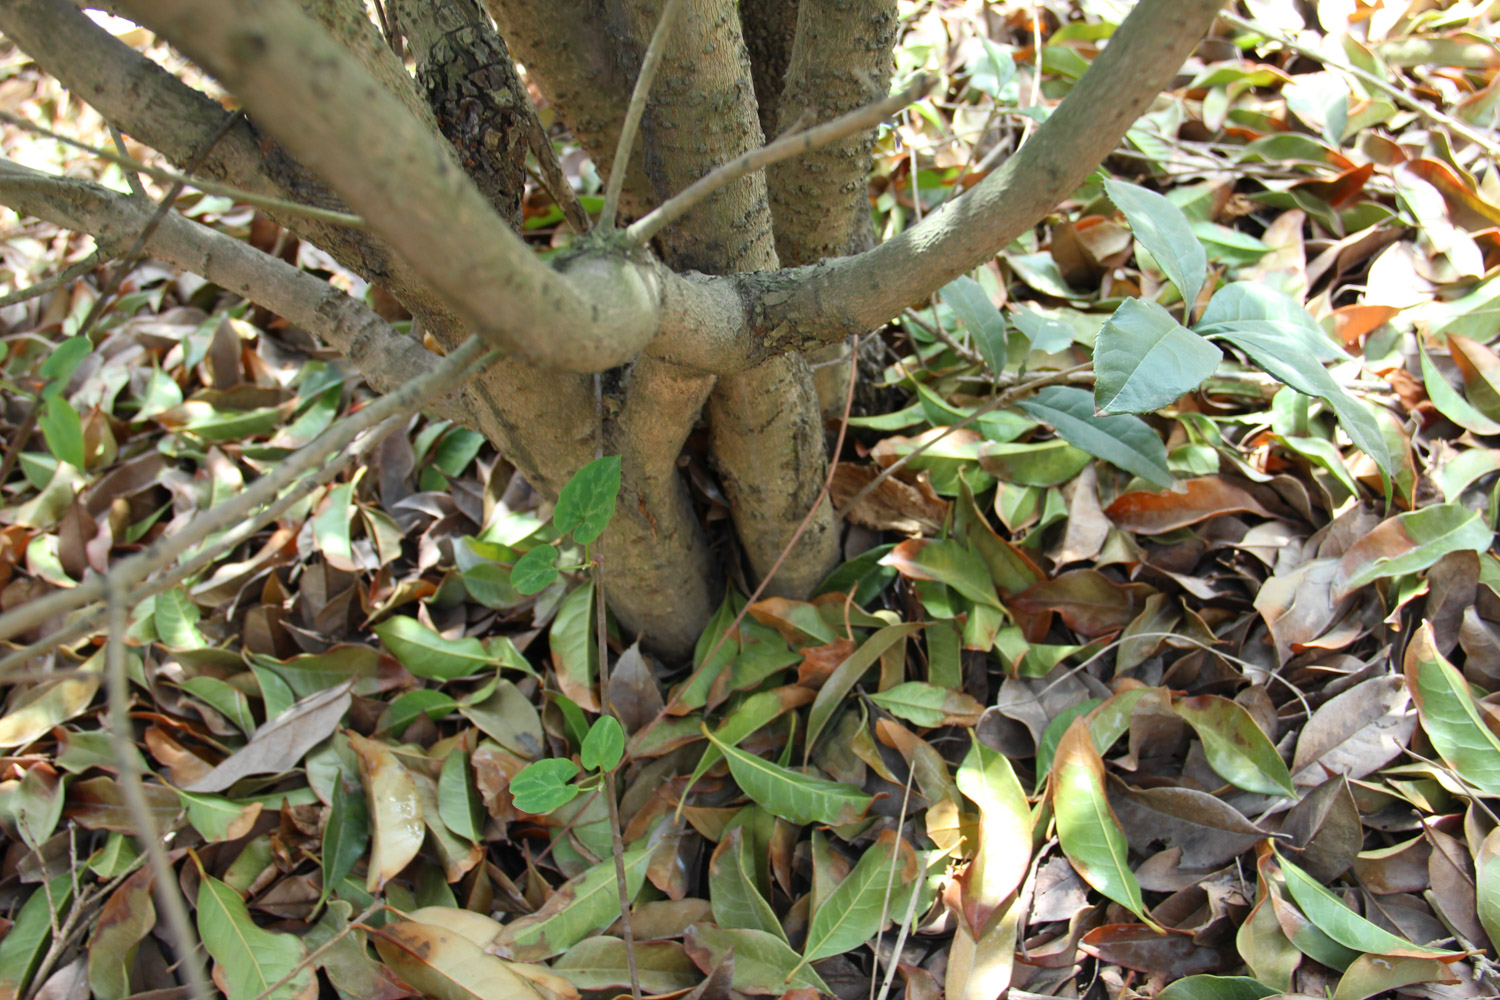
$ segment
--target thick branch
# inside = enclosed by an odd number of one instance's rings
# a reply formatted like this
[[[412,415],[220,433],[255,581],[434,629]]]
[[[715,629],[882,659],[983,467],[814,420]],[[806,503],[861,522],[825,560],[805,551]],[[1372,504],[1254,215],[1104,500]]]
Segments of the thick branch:
[[[1082,183],[1168,83],[1213,22],[1222,0],[1141,0],[1091,67],[1029,142],[984,181],[910,229],[869,252],[767,280],[765,293],[755,323],[779,349],[804,349],[867,331],[996,253],[1043,218]]]
[[[316,24],[285,0],[126,0],[132,16],[170,37],[246,102],[298,159],[327,180],[447,301],[470,328],[507,353],[568,371],[599,371],[632,358],[656,331],[655,292],[641,278],[643,273],[627,263],[595,262],[584,280],[570,281],[540,261],[494,212],[445,147]]]
[[[164,217],[143,248],[149,255],[191,271],[288,319],[347,356],[377,391],[388,392],[430,369],[440,360],[408,337],[403,336],[362,303],[321,280],[253,247],[172,213]],[[95,237],[102,246],[127,245],[146,227],[151,207],[87,181],[52,176],[6,161],[0,161],[0,201],[16,210]],[[475,423],[468,406],[456,397],[434,403],[428,412],[469,425]]]

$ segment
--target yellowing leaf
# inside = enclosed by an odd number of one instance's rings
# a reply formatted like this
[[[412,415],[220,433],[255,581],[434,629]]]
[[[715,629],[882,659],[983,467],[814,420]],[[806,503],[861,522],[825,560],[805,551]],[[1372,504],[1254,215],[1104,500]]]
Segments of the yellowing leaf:
[[[418,855],[424,836],[424,814],[415,781],[386,745],[350,732],[349,741],[358,758],[362,782],[366,792],[373,832],[373,844],[367,880],[367,891],[377,892]]]
[[[455,931],[429,924],[402,921],[371,931],[371,937],[380,956],[401,979],[433,1000],[538,1000],[542,995],[528,980],[511,969],[506,961],[483,951],[477,944]]]

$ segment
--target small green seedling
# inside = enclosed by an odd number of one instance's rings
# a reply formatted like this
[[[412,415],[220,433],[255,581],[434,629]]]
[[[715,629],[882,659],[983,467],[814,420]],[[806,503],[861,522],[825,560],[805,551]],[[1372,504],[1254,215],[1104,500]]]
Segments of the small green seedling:
[[[524,554],[515,564],[511,573],[511,584],[523,595],[536,594],[552,584],[558,577],[557,546],[570,534],[573,541],[584,546],[587,560],[588,547],[602,534],[613,514],[621,485],[621,460],[619,456],[609,456],[593,461],[578,471],[562,489],[553,514],[553,524],[559,537],[551,544],[537,546]]]
[[[624,757],[625,733],[619,721],[611,716],[602,716],[593,723],[580,747],[579,758],[583,768],[591,772],[581,783],[574,780],[580,773],[580,765],[571,759],[551,758],[533,762],[516,775],[510,786],[516,809],[536,815],[546,814],[566,804],[583,791],[597,787],[604,775],[616,768]]]

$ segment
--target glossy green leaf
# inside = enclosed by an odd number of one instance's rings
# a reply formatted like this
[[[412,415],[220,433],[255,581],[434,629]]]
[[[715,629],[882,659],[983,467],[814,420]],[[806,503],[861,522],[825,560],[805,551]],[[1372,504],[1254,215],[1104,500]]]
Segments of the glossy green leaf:
[[[512,779],[510,788],[515,806],[519,810],[537,815],[545,814],[571,801],[581,791],[570,782],[579,772],[578,764],[567,758],[547,758],[529,764]]]
[[[449,830],[473,843],[481,842],[485,818],[483,803],[475,787],[468,754],[452,752],[444,759],[439,777],[437,798],[439,818]]]
[[[1438,959],[1364,954],[1354,960],[1342,976],[1330,1000],[1365,1000],[1372,997],[1389,995],[1403,986],[1435,982],[1453,984],[1462,982],[1449,965]]]
[[[49,351],[39,368],[39,374],[42,378],[59,383],[65,383],[70,380],[77,367],[93,348],[92,343],[87,336],[79,335],[65,338]]]
[[[495,667],[496,659],[478,638],[447,639],[414,618],[396,615],[373,627],[375,632],[387,649],[411,674],[428,679],[451,680],[476,674]]]
[[[1159,436],[1144,421],[1130,415],[1095,416],[1093,394],[1083,389],[1064,386],[1050,386],[1018,405],[1028,414],[1051,425],[1062,438],[1075,446],[1138,476],[1161,489],[1171,487],[1174,478],[1167,466],[1166,451]]]
[[[1207,760],[1216,773],[1237,787],[1262,794],[1298,797],[1288,769],[1268,737],[1244,708],[1229,699],[1214,695],[1203,695],[1174,701],[1173,710],[1193,728],[1202,743]]]
[[[559,573],[556,565],[557,551],[552,545],[540,545],[526,552],[513,566],[510,577],[511,585],[522,595],[534,595],[545,589],[558,579]]]
[[[45,889],[40,885],[32,888],[25,901],[16,912],[6,936],[0,940],[0,996],[21,997],[52,941],[53,928],[58,926],[72,900],[73,886],[73,873],[65,873],[52,880]]]
[[[1429,398],[1438,411],[1459,426],[1482,435],[1500,434],[1500,424],[1483,414],[1449,384],[1430,359],[1421,336],[1417,340],[1423,384]]]
[[[855,786],[792,770],[740,750],[721,741],[704,727],[702,731],[725,757],[736,783],[749,798],[775,815],[797,825],[818,823],[839,827],[854,822],[863,817],[874,798],[864,794]]]
[[[336,885],[352,872],[354,866],[367,850],[370,839],[370,821],[363,791],[350,792],[340,772],[334,781],[329,814],[322,836],[322,852],[323,876],[319,899],[319,906],[326,900]]]
[[[1288,891],[1292,899],[1313,924],[1339,944],[1357,952],[1404,957],[1457,959],[1464,956],[1464,952],[1445,951],[1419,946],[1394,935],[1356,913],[1331,892],[1278,852],[1278,859],[1284,873]]]
[[[49,451],[53,456],[77,469],[84,469],[86,462],[85,445],[81,420],[76,410],[59,394],[51,394],[45,397],[37,422]]]
[[[901,573],[911,579],[934,581],[948,585],[969,600],[997,608],[1001,607],[988,568],[982,558],[959,541],[918,539],[903,541],[882,559],[882,563],[896,567]]]
[[[601,716],[592,725],[580,748],[580,761],[586,770],[611,771],[618,766],[623,756],[625,744],[625,733],[619,721],[614,716]]]
[[[613,514],[621,485],[621,456],[606,456],[589,463],[577,472],[561,490],[553,515],[553,526],[560,532],[572,532],[574,541],[587,545],[597,539],[604,530]]]
[[[977,281],[965,275],[943,287],[940,294],[960,318],[993,375],[997,376],[1003,372],[1007,359],[1007,336],[1004,318]]]
[[[1487,724],[1464,677],[1438,650],[1430,622],[1424,621],[1408,644],[1403,665],[1407,688],[1417,708],[1422,726],[1438,755],[1467,782],[1490,795],[1500,795],[1500,740]]]
[[[201,617],[201,611],[181,586],[167,590],[156,596],[153,616],[157,636],[169,649],[178,650],[200,649],[207,644],[196,626]]]
[[[1251,977],[1237,976],[1193,975],[1171,982],[1157,994],[1158,1000],[1264,1000],[1281,992]]]
[[[942,725],[972,726],[976,724],[984,708],[977,700],[961,691],[948,690],[923,682],[906,682],[870,696],[872,701],[895,716],[925,728],[935,728]]]
[[[204,947],[223,971],[229,1000],[256,1000],[304,961],[306,951],[299,939],[289,934],[266,931],[255,924],[239,894],[219,880],[205,873],[201,877],[197,901],[197,925]],[[317,994],[316,978],[312,967],[305,967],[296,972],[288,983],[272,992],[267,1000],[309,1000]]]
[[[812,915],[804,948],[803,961],[811,962],[857,948],[882,929],[882,916],[887,923],[904,915],[910,895],[921,886],[921,866],[911,846],[892,831],[884,831],[874,844],[864,850],[855,866]]]
[[[831,995],[832,991],[817,973],[802,962],[802,957],[782,939],[766,932],[747,928],[725,929],[706,923],[689,926],[686,939],[689,949],[701,949],[706,955],[709,968],[717,967],[728,952],[733,951],[732,988],[740,992],[778,996],[793,988],[816,990],[819,996]]]
[[[1451,551],[1487,551],[1494,536],[1481,512],[1470,510],[1457,502],[1431,505],[1400,514],[1383,522],[1347,550],[1339,563],[1340,593],[1349,593],[1376,580],[1426,570]]]
[[[1156,412],[1196,388],[1216,370],[1223,353],[1200,336],[1184,328],[1160,305],[1149,300],[1126,299],[1100,330],[1094,350],[1095,387],[1094,400],[1097,411],[1108,414]]]
[[[1128,864],[1128,846],[1126,838],[1109,804],[1105,788],[1103,761],[1095,747],[1087,725],[1081,718],[1073,721],[1059,742],[1053,765],[1050,798],[1055,816],[1060,846],[1073,867],[1085,881],[1109,898],[1124,906],[1149,925],[1156,926],[1146,913],[1138,880]]]
[[[552,962],[551,968],[581,990],[600,990],[630,986],[630,965],[626,952],[626,943],[619,937],[600,936],[583,940]],[[703,980],[703,975],[678,941],[634,941],[632,947],[635,969],[643,994],[657,995],[689,990]]]
[[[967,876],[964,895],[965,908],[969,913],[971,926],[977,937],[992,913],[1022,883],[1029,866],[1032,848],[1033,822],[1029,803],[1007,757],[975,739],[956,773],[956,783],[960,791],[979,808],[980,816],[978,843]]]
[[[785,940],[785,933],[780,920],[757,886],[751,843],[743,827],[736,827],[725,834],[714,851],[710,864],[708,876],[709,889],[708,896],[716,924],[722,928],[749,928],[775,935]]]
[[[1207,256],[1189,221],[1180,208],[1164,196],[1133,184],[1108,178],[1104,183],[1106,194],[1125,216],[1134,234],[1176,286],[1191,311],[1207,278]]]
[[[1387,480],[1391,474],[1392,457],[1375,418],[1369,407],[1342,387],[1297,337],[1283,330],[1259,331],[1235,328],[1215,334],[1243,350],[1251,359],[1268,373],[1303,394],[1324,399],[1333,409],[1341,425],[1354,444],[1373,459]]]
[[[1216,291],[1193,329],[1203,336],[1234,328],[1291,335],[1321,362],[1347,360],[1348,356],[1326,332],[1299,301],[1271,286],[1257,282],[1244,281],[1228,284]]]
[[[620,917],[620,899],[614,858],[607,858],[565,883],[550,894],[540,911],[508,922],[495,942],[495,951],[519,961],[537,961],[564,953],[576,943],[607,927]],[[623,855],[626,895],[632,901],[640,891],[652,853],[644,841],[627,848]]]

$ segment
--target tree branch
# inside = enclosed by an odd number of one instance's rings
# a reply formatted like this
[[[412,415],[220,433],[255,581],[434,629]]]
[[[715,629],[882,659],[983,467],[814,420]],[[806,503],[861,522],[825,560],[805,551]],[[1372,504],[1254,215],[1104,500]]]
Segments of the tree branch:
[[[1083,182],[1169,82],[1213,22],[1223,0],[1141,0],[1064,101],[1026,145],[986,179],[915,226],[869,252],[807,268],[793,276],[782,274],[765,280],[754,325],[778,350],[803,349],[869,330],[996,253],[1044,217]]]
[[[307,330],[348,357],[375,390],[386,393],[430,369],[440,360],[408,337],[403,336],[362,303],[321,280],[255,248],[172,213],[165,216],[145,244],[146,253],[197,274],[264,307]],[[150,220],[150,209],[134,200],[86,181],[52,176],[6,161],[0,161],[0,201],[19,211],[95,237],[102,246],[128,245]],[[475,422],[469,406],[457,398],[437,402],[428,412],[472,426]]]
[[[661,10],[656,27],[652,34],[635,81],[617,142],[613,163],[628,163],[645,109],[650,90],[685,0],[667,0]],[[608,178],[599,223],[601,229],[607,231],[614,228],[616,216],[626,177],[626,171],[611,171]]]

